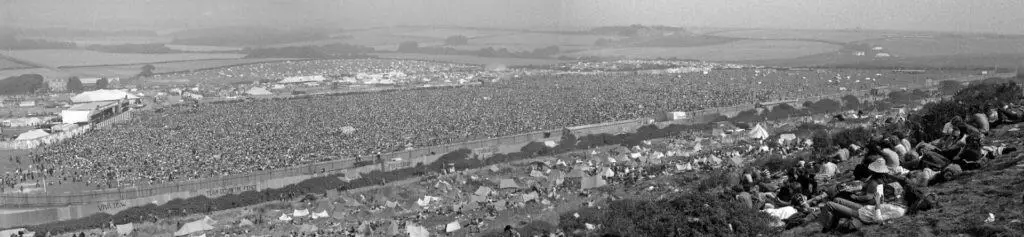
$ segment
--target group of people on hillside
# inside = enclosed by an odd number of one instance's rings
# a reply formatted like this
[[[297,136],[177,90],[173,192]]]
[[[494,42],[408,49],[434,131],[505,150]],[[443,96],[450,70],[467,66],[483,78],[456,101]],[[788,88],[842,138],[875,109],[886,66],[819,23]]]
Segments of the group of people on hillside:
[[[804,217],[817,216],[823,219],[823,232],[829,232],[866,224],[880,223],[934,207],[933,198],[920,188],[955,179],[963,172],[982,168],[988,160],[996,158],[1000,155],[1015,151],[1017,147],[1008,147],[1004,144],[992,144],[985,139],[997,125],[1022,122],[1024,110],[1009,105],[1001,108],[995,108],[986,113],[971,114],[964,117],[954,117],[941,128],[917,128],[922,129],[942,129],[943,137],[929,141],[917,141],[908,135],[911,131],[894,131],[890,134],[875,134],[869,141],[858,141],[843,147],[834,148],[835,152],[830,156],[820,158],[809,164],[802,160],[782,174],[773,177],[771,173],[748,170],[744,172],[745,180],[735,188],[739,202],[747,207],[776,211],[776,207],[791,207]],[[841,170],[850,165],[853,170]]]

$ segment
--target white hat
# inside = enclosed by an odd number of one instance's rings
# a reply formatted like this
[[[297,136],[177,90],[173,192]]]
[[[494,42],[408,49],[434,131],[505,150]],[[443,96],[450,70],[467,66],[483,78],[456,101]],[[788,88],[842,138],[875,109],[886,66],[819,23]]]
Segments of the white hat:
[[[890,171],[884,159],[878,159],[868,165],[868,169],[873,172],[881,174],[886,174],[890,172]]]

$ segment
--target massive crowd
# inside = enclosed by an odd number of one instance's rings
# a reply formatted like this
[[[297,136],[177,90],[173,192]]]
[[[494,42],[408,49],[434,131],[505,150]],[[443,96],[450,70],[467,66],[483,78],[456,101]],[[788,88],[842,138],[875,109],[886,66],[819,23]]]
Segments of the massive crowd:
[[[261,100],[237,103],[206,104],[169,107],[159,112],[141,112],[131,124],[92,132],[46,148],[34,155],[36,173],[53,174],[58,181],[76,181],[99,187],[186,180],[271,169],[318,161],[391,152],[411,148],[456,143],[462,141],[650,116],[668,111],[686,111],[841,92],[841,88],[864,89],[893,83],[895,75],[882,75],[872,71],[777,71],[766,69],[735,70],[681,74],[588,73],[537,73],[479,86],[448,89],[422,89],[285,100]],[[340,70],[336,63],[328,63],[319,70]],[[296,71],[292,69],[261,69],[247,72]],[[283,67],[294,64],[318,63],[318,60],[277,64]],[[348,67],[359,67],[364,60],[354,60]],[[267,66],[260,64],[241,68],[261,68]],[[875,80],[856,79],[868,76],[879,79]],[[424,62],[424,69],[434,67]]]
[[[361,73],[370,74],[379,74],[400,72],[409,76],[405,78],[400,78],[396,80],[457,80],[471,77],[479,73],[483,68],[479,66],[472,65],[410,60],[362,59],[352,60],[314,60],[274,62],[243,65],[184,73],[178,73],[155,76],[154,80],[176,80],[181,79],[200,80],[206,83],[271,80],[276,81],[287,77],[320,75],[325,76],[349,76]],[[408,81],[396,81],[400,83]]]

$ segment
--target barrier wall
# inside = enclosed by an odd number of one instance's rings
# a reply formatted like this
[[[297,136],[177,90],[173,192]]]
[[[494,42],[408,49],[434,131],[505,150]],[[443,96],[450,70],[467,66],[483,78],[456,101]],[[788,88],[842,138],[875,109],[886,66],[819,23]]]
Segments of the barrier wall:
[[[354,167],[356,160],[376,160],[371,156],[335,160],[324,162],[251,173],[172,183],[125,188],[89,191],[72,194],[0,194],[0,208],[47,208],[25,212],[0,214],[0,228],[38,224],[80,218],[101,212],[113,214],[131,207],[140,206],[152,203],[161,204],[174,199],[198,196],[216,197],[228,194],[235,194],[247,191],[280,188],[309,178],[331,174],[345,174],[345,178],[376,170],[391,170],[414,166],[419,163],[430,164],[436,161],[441,155],[460,149],[470,149],[477,157],[487,157],[491,154],[516,152],[530,142],[557,141],[561,139],[562,130],[549,130],[516,135],[422,148],[385,154],[380,157],[389,162],[358,167]],[[593,134],[634,132],[638,128],[651,123],[653,119],[635,119],[622,121],[568,128],[573,133],[579,136]],[[733,116],[742,111],[756,108],[751,104],[709,109],[687,112],[690,118],[683,120],[657,122],[656,125],[705,123],[717,115]],[[814,101],[824,98],[838,99],[848,94],[867,95],[867,90],[847,93],[814,97],[798,101]],[[118,121],[126,121],[131,118],[129,113],[127,118]]]

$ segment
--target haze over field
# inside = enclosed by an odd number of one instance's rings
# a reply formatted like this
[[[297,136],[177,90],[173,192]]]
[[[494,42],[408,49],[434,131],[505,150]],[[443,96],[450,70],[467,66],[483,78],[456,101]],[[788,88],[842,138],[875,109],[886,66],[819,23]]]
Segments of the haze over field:
[[[39,27],[44,26],[103,29],[139,28],[161,30],[243,25],[340,27],[348,29],[405,24],[424,25],[451,25],[484,27],[570,29],[609,25],[650,24],[695,27],[790,28],[799,29],[847,29],[852,28],[898,30],[978,32],[1013,34],[1024,34],[1024,14],[1018,14],[1024,7],[1024,1],[1014,0],[965,1],[959,0],[843,0],[821,1],[793,0],[583,0],[290,0],[221,0],[215,1],[193,0],[100,0],[78,1],[42,0],[7,0],[1,3],[0,21],[10,25]]]

